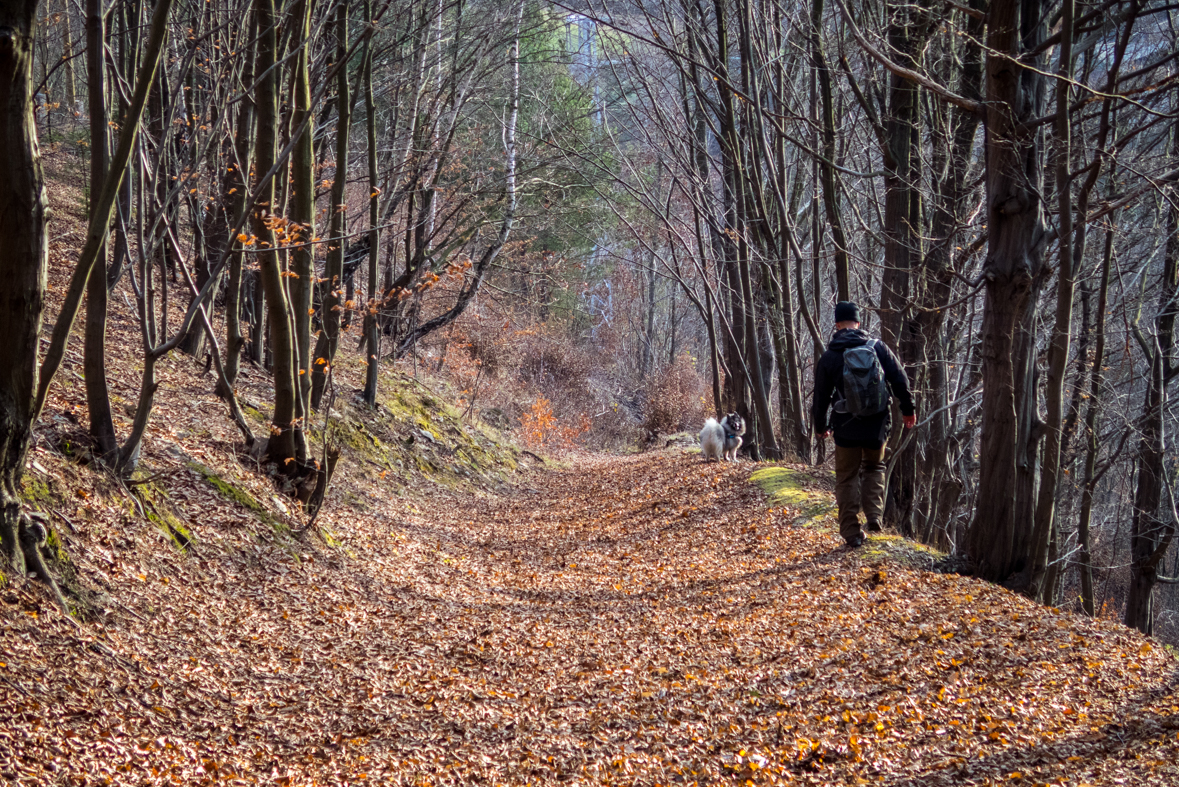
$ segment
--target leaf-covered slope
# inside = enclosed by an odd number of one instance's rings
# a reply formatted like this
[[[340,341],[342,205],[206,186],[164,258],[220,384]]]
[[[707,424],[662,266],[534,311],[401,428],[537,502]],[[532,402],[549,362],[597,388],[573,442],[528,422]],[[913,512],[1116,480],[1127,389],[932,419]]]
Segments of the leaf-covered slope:
[[[6,783],[77,784],[636,783],[982,784],[1013,780],[1063,784],[1175,784],[1179,779],[1179,701],[1174,658],[1119,625],[1061,614],[979,581],[925,572],[845,549],[827,529],[795,525],[798,511],[767,505],[746,464],[708,465],[678,451],[637,457],[586,459],[563,471],[533,474],[517,489],[496,495],[447,489],[403,499],[366,494],[363,516],[338,506],[329,529],[343,544],[258,538],[211,543],[181,553],[162,540],[125,545],[105,526],[79,527],[77,552],[113,598],[110,614],[80,630],[65,622],[36,587],[15,584],[0,594],[0,775]],[[173,501],[180,516],[205,497]]]

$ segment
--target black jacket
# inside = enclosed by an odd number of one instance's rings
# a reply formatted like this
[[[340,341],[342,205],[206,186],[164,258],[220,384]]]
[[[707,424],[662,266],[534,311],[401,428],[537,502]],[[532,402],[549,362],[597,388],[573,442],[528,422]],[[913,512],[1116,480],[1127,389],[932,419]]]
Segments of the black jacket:
[[[864,331],[857,329],[844,329],[837,331],[820,359],[816,370],[812,412],[816,433],[821,434],[828,430],[828,412],[832,404],[843,397],[843,351],[868,343],[873,339]],[[891,408],[879,414],[863,417],[855,417],[850,414],[831,412],[830,426],[837,446],[846,447],[880,448],[886,439],[891,425]],[[875,346],[876,352],[892,395],[898,399],[901,412],[906,416],[914,415],[915,411],[907,375],[895,355],[883,342],[877,341]]]

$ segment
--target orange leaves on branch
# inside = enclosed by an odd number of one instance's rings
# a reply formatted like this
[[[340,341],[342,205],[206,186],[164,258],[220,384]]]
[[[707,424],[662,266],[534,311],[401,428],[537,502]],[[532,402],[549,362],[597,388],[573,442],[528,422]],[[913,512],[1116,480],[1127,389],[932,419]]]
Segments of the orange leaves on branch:
[[[531,447],[568,450],[574,448],[580,437],[589,431],[591,424],[590,418],[582,413],[574,424],[563,424],[555,417],[550,401],[546,398],[540,397],[534,401],[529,411],[523,414],[520,419],[525,442]]]
[[[534,401],[529,411],[521,416],[521,424],[525,442],[532,447],[541,447],[545,445],[554,429],[556,423],[549,400],[541,397]]]

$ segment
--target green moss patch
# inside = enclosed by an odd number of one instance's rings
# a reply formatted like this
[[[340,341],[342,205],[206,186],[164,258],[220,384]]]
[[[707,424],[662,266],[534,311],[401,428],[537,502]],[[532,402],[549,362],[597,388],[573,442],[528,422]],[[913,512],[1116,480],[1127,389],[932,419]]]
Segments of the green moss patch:
[[[178,550],[185,552],[195,539],[190,530],[175,513],[167,501],[167,494],[153,483],[135,486],[136,495],[142,503],[145,517],[164,533]]]
[[[767,494],[769,507],[780,507],[788,509],[796,514],[794,524],[813,525],[819,524],[816,520],[835,509],[835,502],[833,496],[825,490],[816,488],[816,480],[807,474],[788,467],[774,466],[757,469],[751,476],[751,480]]]
[[[898,564],[909,568],[925,570],[933,570],[935,564],[947,557],[947,553],[941,552],[930,547],[894,534],[875,533],[866,535],[865,543],[857,551],[864,562],[886,562]]]
[[[33,508],[43,508],[56,506],[62,501],[62,497],[55,492],[50,481],[41,480],[36,474],[27,472],[21,478],[21,496],[26,505]]]
[[[435,393],[420,382],[399,372],[384,372],[380,384],[379,406],[373,409],[344,402],[338,404],[340,416],[329,421],[329,440],[348,448],[349,459],[372,465],[376,471],[388,471],[405,476],[416,475],[448,488],[503,484],[506,475],[518,467],[518,450],[499,441],[497,432],[476,422],[464,420],[462,411],[445,402],[445,393]]]
[[[254,513],[258,519],[272,528],[276,533],[285,534],[289,532],[288,526],[274,518],[266,508],[245,490],[220,476],[207,467],[197,462],[190,462],[188,467],[196,472],[226,499]]]

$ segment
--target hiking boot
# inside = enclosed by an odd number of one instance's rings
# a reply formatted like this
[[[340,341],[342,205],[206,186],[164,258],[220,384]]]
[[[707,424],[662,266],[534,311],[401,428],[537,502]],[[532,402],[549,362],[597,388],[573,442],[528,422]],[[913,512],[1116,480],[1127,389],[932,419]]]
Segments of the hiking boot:
[[[867,521],[865,529],[869,532],[880,532],[882,529],[880,523],[877,521]]]
[[[865,542],[865,535],[861,532],[856,534],[846,541],[849,548],[858,548]]]

